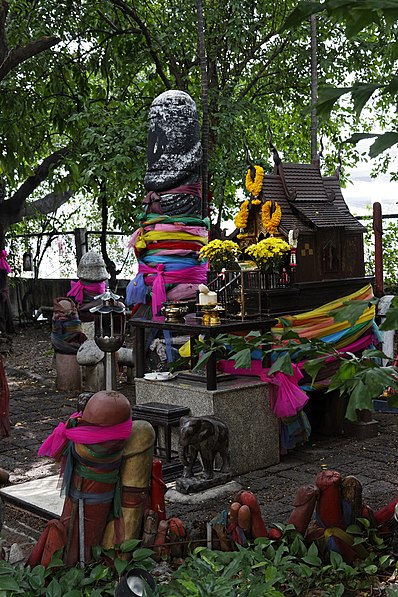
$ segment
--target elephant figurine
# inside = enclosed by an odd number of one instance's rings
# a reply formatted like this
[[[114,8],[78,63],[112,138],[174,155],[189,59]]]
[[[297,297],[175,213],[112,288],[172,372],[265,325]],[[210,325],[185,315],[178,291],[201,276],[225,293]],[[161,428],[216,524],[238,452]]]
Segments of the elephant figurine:
[[[229,436],[229,431],[227,425],[221,420],[213,416],[193,417],[195,416],[186,416],[180,418],[180,426],[178,452],[181,462],[184,467],[182,476],[184,478],[193,477],[193,467],[199,453],[202,462],[203,470],[200,475],[206,479],[212,479],[214,475],[214,461],[217,454],[220,454],[222,461],[221,473],[226,473],[230,471]]]

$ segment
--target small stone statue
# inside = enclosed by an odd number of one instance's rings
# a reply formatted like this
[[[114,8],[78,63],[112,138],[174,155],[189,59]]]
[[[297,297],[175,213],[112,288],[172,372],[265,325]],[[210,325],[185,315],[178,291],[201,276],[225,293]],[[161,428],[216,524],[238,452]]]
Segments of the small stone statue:
[[[180,431],[178,448],[180,460],[184,467],[182,479],[177,480],[177,490],[184,493],[195,490],[190,486],[200,484],[196,491],[216,485],[220,482],[225,483],[225,474],[230,473],[229,434],[229,430],[225,423],[216,417],[212,416],[194,417],[188,416],[180,418]],[[218,453],[222,460],[221,469],[213,483],[214,471],[214,462]],[[202,462],[203,470],[198,476],[194,477],[193,470],[198,454]],[[217,479],[222,475],[222,481]]]

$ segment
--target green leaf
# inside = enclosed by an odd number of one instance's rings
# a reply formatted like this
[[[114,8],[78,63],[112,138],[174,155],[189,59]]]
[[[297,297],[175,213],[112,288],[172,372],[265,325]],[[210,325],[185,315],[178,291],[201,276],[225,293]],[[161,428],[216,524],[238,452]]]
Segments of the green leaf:
[[[378,569],[376,565],[372,564],[367,566],[364,569],[366,573],[372,575],[376,574]]]
[[[45,593],[46,597],[63,597],[61,587],[57,579],[53,578],[49,584],[47,588]]]
[[[361,535],[362,533],[362,531],[358,525],[352,524],[347,527],[346,532],[352,535]]]
[[[92,547],[92,552],[93,558],[96,562],[97,561],[100,559],[102,552],[102,547],[97,545]]]
[[[385,319],[380,326],[379,325],[380,330],[394,330],[398,329],[398,308],[390,307],[387,312],[386,315]]]
[[[207,363],[209,359],[216,350],[217,349],[213,349],[208,351],[203,354],[202,354],[192,371],[198,371],[204,368]]]
[[[319,115],[324,117],[329,118],[334,105],[338,100],[342,96],[352,91],[352,87],[342,88],[338,88],[331,86],[325,86],[320,88],[318,101],[316,105]]]
[[[3,573],[0,577],[0,586],[1,590],[8,591],[14,591],[17,593],[22,593],[25,591],[21,589],[20,590],[20,586],[18,582],[11,576],[3,575]]]
[[[344,143],[353,143],[355,144],[365,139],[373,138],[377,137],[377,134],[371,133],[354,133],[354,134],[344,141]]]
[[[343,561],[342,556],[338,553],[334,551],[330,551],[330,561],[334,569],[337,569],[342,565]]]
[[[316,544],[317,543],[311,543],[311,544],[308,549],[308,556],[314,557],[312,556],[318,556],[318,548]]]
[[[302,561],[312,566],[318,567],[322,565],[322,560],[317,556],[311,556],[307,555],[302,558]]]
[[[352,89],[352,97],[354,104],[354,108],[357,115],[359,117],[365,105],[376,90],[380,88],[380,85],[376,84],[368,84],[356,82]]]
[[[373,406],[372,400],[370,398],[365,385],[362,381],[359,380],[350,395],[350,396],[346,411],[346,418],[352,421],[357,421],[357,410],[372,410]]]
[[[90,578],[95,579],[96,581],[104,579],[108,577],[110,572],[110,568],[101,564],[99,564],[93,568],[90,574]]]
[[[230,357],[230,360],[234,360],[235,362],[235,368],[250,369],[251,367],[251,350],[250,348],[246,348],[241,350],[234,355]]]
[[[180,584],[188,591],[188,595],[192,595],[192,597],[199,597],[200,594],[196,585],[192,580],[180,579],[178,577],[177,582]]]
[[[355,325],[361,316],[370,305],[376,301],[372,299],[373,300],[355,300],[347,301],[343,303],[344,306],[336,312],[337,311],[330,311],[327,315],[331,316],[336,323],[348,321],[351,325]]]
[[[126,568],[128,564],[128,561],[120,559],[121,558],[116,558],[114,561],[114,565],[117,572],[119,576],[121,576]]]
[[[121,552],[124,553],[131,552],[135,550],[140,543],[140,540],[134,539],[129,539],[121,544],[120,549]]]
[[[296,8],[290,13],[281,27],[277,33],[282,33],[290,29],[294,29],[310,16],[320,11],[324,8],[319,2],[307,1],[305,2],[300,2]]]
[[[311,383],[312,385],[315,381],[319,372],[325,365],[325,357],[321,357],[321,358],[312,359],[307,361],[304,361],[303,368],[311,377]]]
[[[141,561],[147,558],[149,558],[153,555],[153,551],[151,549],[145,548],[138,548],[140,549],[136,549],[133,553],[133,557],[134,561]]]
[[[395,394],[389,394],[388,397],[387,402],[389,407],[396,408],[398,408],[398,393],[393,393]]]
[[[388,132],[377,136],[377,140],[372,144],[369,150],[369,155],[373,158],[377,156],[381,153],[390,148],[398,143],[398,132]]]
[[[291,376],[294,374],[291,358],[289,353],[285,353],[278,357],[271,367],[269,371],[268,376],[279,371],[288,375]]]

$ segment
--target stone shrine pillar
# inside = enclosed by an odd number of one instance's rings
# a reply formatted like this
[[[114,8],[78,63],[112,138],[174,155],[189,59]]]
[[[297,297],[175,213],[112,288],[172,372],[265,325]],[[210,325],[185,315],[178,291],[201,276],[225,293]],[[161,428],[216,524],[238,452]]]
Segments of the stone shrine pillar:
[[[133,314],[141,304],[139,316],[158,315],[164,301],[191,301],[194,305],[198,284],[206,282],[207,264],[199,261],[199,249],[208,242],[209,218],[202,218],[202,205],[200,175],[200,167],[202,156],[199,122],[195,103],[189,95],[182,91],[170,90],[156,97],[150,109],[148,120],[148,166],[143,184],[148,192],[143,202],[143,212],[139,219],[139,228],[135,231],[131,240],[139,265],[138,274],[127,287],[126,304],[134,306]]]

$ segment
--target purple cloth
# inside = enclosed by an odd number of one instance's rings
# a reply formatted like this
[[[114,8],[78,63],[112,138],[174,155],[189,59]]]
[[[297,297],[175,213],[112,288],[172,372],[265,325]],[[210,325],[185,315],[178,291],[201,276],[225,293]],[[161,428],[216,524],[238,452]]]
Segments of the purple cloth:
[[[8,263],[6,257],[7,259],[7,252],[6,250],[2,250],[0,253],[0,268],[1,270],[5,270],[7,273],[11,273],[11,268]]]
[[[186,299],[195,298],[198,288],[198,284],[192,284],[182,283],[177,285],[167,292],[167,300],[177,301]]]

